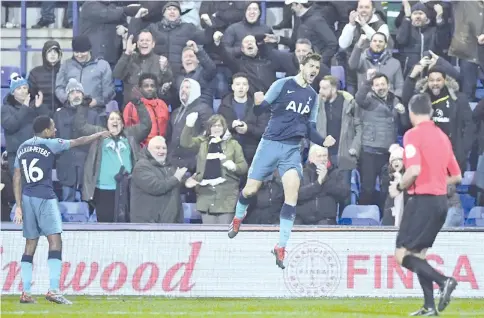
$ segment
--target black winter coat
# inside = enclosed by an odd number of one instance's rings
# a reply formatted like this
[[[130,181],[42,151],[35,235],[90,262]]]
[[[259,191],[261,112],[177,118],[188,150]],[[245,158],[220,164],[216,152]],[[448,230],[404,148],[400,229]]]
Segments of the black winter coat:
[[[89,150],[89,145],[74,147],[57,155],[56,164],[57,178],[62,185],[72,187],[82,184],[85,160]],[[78,138],[83,136],[80,131],[76,129],[74,122],[75,116],[78,109],[67,104],[57,110],[54,114],[53,118],[57,129],[56,137],[69,140]],[[101,115],[95,110],[89,107],[87,114],[87,123],[92,125],[101,126],[105,126],[107,119],[105,114]],[[85,98],[81,107],[87,107],[91,101],[91,98]]]
[[[254,102],[250,97],[247,103],[248,107],[246,109],[244,118],[238,118],[232,105],[233,101],[233,93],[230,93],[223,98],[217,113],[221,115],[226,119],[230,131],[240,143],[242,147],[246,161],[251,163],[259,143],[270,119],[270,113],[266,112],[257,117],[253,112]],[[240,135],[236,133],[235,129],[232,129],[232,122],[238,119],[245,122],[248,128],[246,134]]]
[[[291,51],[295,49],[295,44],[298,39],[305,38],[311,41],[314,51],[322,55],[322,60],[326,65],[330,66],[332,57],[337,53],[339,47],[338,42],[334,33],[322,15],[322,13],[318,7],[313,5],[309,9],[302,17],[296,19],[291,38],[281,37],[280,43],[289,46]]]
[[[155,42],[155,46],[154,51],[156,55],[164,56],[167,58],[172,69],[174,76],[179,75],[182,69],[182,50],[186,47],[186,43],[190,40],[194,41],[198,44],[204,44],[206,41],[205,31],[199,31],[192,23],[184,23],[182,22],[174,28],[170,28],[163,25],[162,22],[154,23],[149,23],[137,18],[132,18],[129,25],[129,34],[134,34],[136,37],[142,29],[148,29],[153,35]]]
[[[60,44],[56,41],[50,40],[45,42],[42,51],[42,56],[43,64],[32,69],[29,74],[27,79],[29,83],[31,94],[35,94],[39,91],[43,92],[43,104],[47,106],[51,114],[55,112],[57,108],[61,107],[61,103],[57,98],[55,94],[56,82],[56,77],[60,67],[62,58],[62,52],[60,49]],[[57,47],[59,52],[59,60],[55,65],[51,65],[47,60],[47,53],[52,47]]]
[[[50,112],[49,107],[43,104],[39,107],[35,107],[32,101],[29,107],[23,105],[14,99],[13,95],[8,94],[4,99],[1,109],[1,125],[4,130],[7,152],[12,153],[16,153],[21,144],[34,136],[33,127],[33,122],[35,118],[41,115],[45,115],[50,116]]]
[[[341,170],[334,166],[329,168],[325,179],[321,185],[317,180],[318,176],[316,170],[316,165],[309,163],[303,170],[304,175],[299,192],[297,211],[297,218],[301,220],[303,224],[309,225],[318,223],[324,218],[336,218],[338,210],[337,203],[346,199],[350,196],[350,185],[346,180]]]

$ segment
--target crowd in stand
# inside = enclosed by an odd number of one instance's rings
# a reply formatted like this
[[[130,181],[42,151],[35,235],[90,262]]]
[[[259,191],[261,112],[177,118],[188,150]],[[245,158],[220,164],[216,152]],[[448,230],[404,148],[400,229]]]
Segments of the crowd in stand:
[[[10,167],[2,169],[2,220],[9,220],[11,193],[9,178],[18,146],[33,135],[32,122],[37,115],[46,114],[54,119],[58,138],[71,139],[105,130],[113,135],[89,146],[74,148],[58,156],[55,167],[63,201],[77,201],[76,192],[95,209],[98,222],[171,223],[183,222],[182,202],[195,203],[204,224],[230,224],[238,195],[269,119],[269,114],[256,115],[253,111],[260,93],[265,93],[281,71],[286,77],[297,74],[301,60],[312,51],[322,56],[320,73],[313,84],[320,97],[317,129],[325,139],[323,145],[300,144],[304,174],[299,195],[296,224],[315,225],[334,225],[345,207],[352,203],[350,182],[355,168],[360,172],[361,192],[357,200],[360,205],[378,205],[383,225],[397,225],[406,197],[388,198],[388,182],[403,175],[403,149],[397,142],[410,127],[407,104],[416,91],[430,94],[434,109],[433,120],[449,137],[462,171],[476,171],[473,187],[479,205],[484,205],[484,101],[474,97],[480,72],[484,72],[484,1],[402,1],[401,11],[395,22],[396,33],[392,34],[379,3],[370,0],[309,2],[305,0],[286,0],[283,19],[274,29],[292,28],[291,37],[275,35],[272,27],[261,23],[261,5],[257,2],[201,1],[118,3],[111,1],[85,1],[80,9],[80,34],[72,38],[72,58],[62,61],[63,50],[55,39],[45,42],[42,52],[43,64],[32,69],[25,78],[12,73],[10,90],[1,107],[1,123],[6,139],[6,155],[1,158]],[[275,172],[264,183],[249,211],[245,222],[255,224],[274,224],[279,222],[279,211],[284,199],[280,176]],[[449,188],[449,226],[462,226],[463,211],[454,188]],[[56,17],[43,7],[42,16],[35,28],[50,26]],[[344,66],[344,79],[331,75],[331,66]],[[122,96],[116,95],[114,78],[123,82]],[[117,99],[119,111],[109,107]],[[70,16],[64,25],[73,25]],[[214,98],[221,100],[220,105],[214,104]]]

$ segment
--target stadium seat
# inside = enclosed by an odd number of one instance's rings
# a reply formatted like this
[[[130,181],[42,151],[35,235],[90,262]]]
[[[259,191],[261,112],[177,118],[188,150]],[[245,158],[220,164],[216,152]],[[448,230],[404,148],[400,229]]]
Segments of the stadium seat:
[[[123,82],[121,80],[117,79],[114,80],[115,90],[117,92],[122,92],[123,90]]]
[[[345,71],[343,67],[341,66],[332,66],[331,69],[331,75],[339,79],[340,83],[340,89],[342,89],[346,88],[345,75]]]
[[[89,208],[87,202],[59,202],[59,206],[61,213],[63,223],[64,222],[88,222],[89,218]]]
[[[201,216],[199,212],[197,211],[195,203],[182,203],[184,214],[184,223],[192,223],[192,220],[201,220]]]
[[[370,205],[366,206],[362,205],[352,205],[347,206],[343,211],[342,216],[339,221],[339,225],[353,225],[372,226],[380,224],[380,214],[378,206],[374,205]]]
[[[461,184],[457,185],[456,188],[458,193],[466,194],[469,190],[469,186],[471,185],[474,178],[474,171],[465,171],[463,177]]]
[[[462,207],[464,210],[464,216],[466,216],[467,217],[471,210],[471,209],[475,207],[476,203],[476,202],[475,198],[470,195],[466,193],[464,194],[459,194],[460,199]]]
[[[353,169],[351,175],[351,204],[357,204],[359,199],[360,191],[360,177],[359,173],[357,169]]]
[[[10,75],[15,72],[21,75],[21,71],[19,67],[13,66],[2,66],[1,69],[1,87],[4,88],[8,88],[10,85]]]
[[[117,101],[113,100],[109,102],[106,106],[106,111],[108,114],[114,111],[119,111],[119,109]]]
[[[3,105],[3,101],[6,96],[10,93],[10,89],[8,88],[6,88],[2,87],[1,90],[1,103],[0,105]],[[3,85],[3,82],[2,83]]]
[[[467,218],[465,222],[465,226],[484,226],[484,207],[479,206],[471,209]]]
[[[221,103],[221,99],[214,99],[213,102],[213,109],[214,113],[217,113]]]

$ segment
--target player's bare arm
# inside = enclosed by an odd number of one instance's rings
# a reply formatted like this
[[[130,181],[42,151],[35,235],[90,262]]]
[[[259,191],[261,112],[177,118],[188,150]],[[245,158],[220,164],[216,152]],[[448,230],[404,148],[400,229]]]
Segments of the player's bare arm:
[[[91,135],[89,136],[84,136],[70,141],[70,147],[76,147],[88,144],[99,138],[106,138],[110,136],[111,135],[109,131],[103,131]]]
[[[402,177],[400,182],[397,188],[401,189],[401,190],[409,188],[415,181],[420,174],[421,172],[421,166],[419,165],[412,165],[407,169]]]
[[[14,193],[16,204],[16,208],[15,212],[14,223],[19,224],[23,223],[22,222],[22,192],[21,175],[20,168],[15,168],[13,178],[13,185]]]

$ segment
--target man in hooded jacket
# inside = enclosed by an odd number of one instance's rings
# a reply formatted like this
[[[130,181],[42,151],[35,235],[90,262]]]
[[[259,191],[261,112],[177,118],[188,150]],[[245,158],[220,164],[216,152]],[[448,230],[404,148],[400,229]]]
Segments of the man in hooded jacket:
[[[213,108],[200,100],[201,92],[200,84],[196,81],[187,77],[181,83],[179,91],[179,96],[181,104],[177,109],[173,111],[170,117],[170,128],[171,132],[169,140],[169,144],[168,161],[171,163],[181,167],[186,167],[189,172],[195,172],[196,164],[197,149],[189,149],[181,147],[180,142],[181,133],[185,124],[187,115],[198,111],[199,119],[196,124],[194,132],[197,135],[201,134],[204,130],[204,126],[206,122],[213,113]]]

